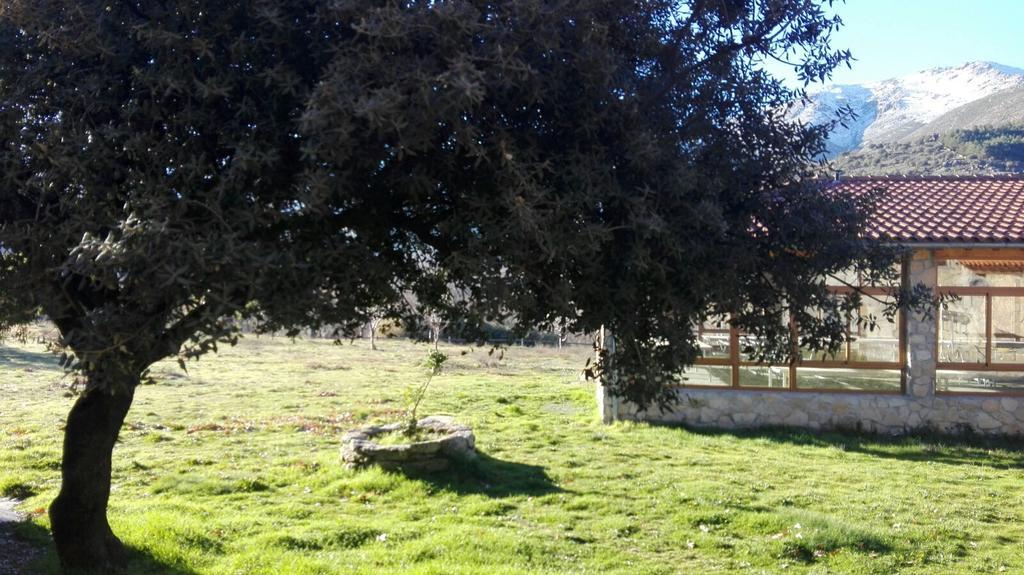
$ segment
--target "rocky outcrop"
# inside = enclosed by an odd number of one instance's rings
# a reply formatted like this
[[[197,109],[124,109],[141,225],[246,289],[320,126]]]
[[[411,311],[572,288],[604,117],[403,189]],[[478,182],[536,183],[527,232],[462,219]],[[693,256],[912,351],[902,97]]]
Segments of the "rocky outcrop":
[[[432,416],[417,421],[418,428],[430,432],[436,439],[393,445],[381,445],[375,439],[387,434],[398,432],[405,427],[404,423],[369,426],[347,433],[342,440],[341,457],[347,467],[354,468],[376,465],[386,469],[419,472],[439,471],[447,468],[453,460],[468,458],[475,456],[475,437],[470,427],[455,422],[452,418],[444,416]]]

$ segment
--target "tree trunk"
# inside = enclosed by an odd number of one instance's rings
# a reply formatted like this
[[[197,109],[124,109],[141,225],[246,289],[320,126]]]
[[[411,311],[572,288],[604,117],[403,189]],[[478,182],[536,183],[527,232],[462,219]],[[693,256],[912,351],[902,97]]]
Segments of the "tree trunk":
[[[61,491],[49,508],[53,537],[61,564],[66,569],[78,569],[102,573],[108,573],[124,569],[128,562],[123,545],[110,529],[106,514],[111,484],[111,467],[112,451],[121,427],[131,405],[138,377],[124,376],[115,381],[103,381],[101,388],[89,390],[79,398],[71,409],[66,425],[63,451]],[[95,381],[92,375],[90,383]]]
[[[375,336],[376,336],[376,327],[374,322],[370,322],[369,327],[370,342],[371,346],[371,350],[377,351]]]

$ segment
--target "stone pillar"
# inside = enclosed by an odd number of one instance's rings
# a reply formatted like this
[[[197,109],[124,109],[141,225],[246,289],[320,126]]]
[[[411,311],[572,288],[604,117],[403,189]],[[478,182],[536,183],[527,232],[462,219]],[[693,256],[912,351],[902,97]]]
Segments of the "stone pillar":
[[[610,393],[605,385],[604,376],[597,378],[596,393],[597,404],[601,421],[606,424],[610,424],[618,418],[619,398]],[[615,349],[614,339],[608,329],[602,326],[597,337],[597,346],[598,352],[595,361],[601,361],[601,350],[606,351],[608,355],[614,353]]]
[[[935,355],[937,347],[937,317],[939,310],[927,316],[919,312],[908,313],[906,322],[907,336],[907,394],[917,398],[924,398],[934,396],[937,359]],[[909,261],[908,280],[910,288],[920,283],[934,290],[937,285],[937,268],[931,250],[916,250]]]

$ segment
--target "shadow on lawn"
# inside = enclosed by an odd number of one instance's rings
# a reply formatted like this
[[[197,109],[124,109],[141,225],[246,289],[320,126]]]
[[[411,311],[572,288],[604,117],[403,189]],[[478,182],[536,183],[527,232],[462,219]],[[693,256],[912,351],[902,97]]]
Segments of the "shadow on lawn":
[[[690,433],[708,436],[731,436],[739,438],[767,440],[771,442],[805,446],[830,447],[880,458],[919,462],[931,462],[954,465],[976,465],[999,469],[1024,469],[1024,443],[1010,438],[989,438],[977,435],[947,436],[930,433],[919,433],[896,437],[848,432],[828,432],[816,433],[790,428],[768,428],[756,430],[719,430],[687,428]]]
[[[43,352],[31,352],[0,345],[0,365],[10,366],[17,368],[50,369],[54,369],[58,368],[58,357],[52,354]]]
[[[16,571],[20,573],[62,573],[62,575],[96,575],[87,572],[79,571],[61,571],[49,530],[30,522],[25,522],[14,526],[13,531],[17,538],[36,548],[38,556],[28,561],[24,567],[25,571]],[[125,574],[154,575],[198,575],[195,571],[178,566],[165,564],[143,550],[127,546],[129,564]]]
[[[548,475],[545,469],[539,466],[501,460],[478,452],[475,458],[457,461],[446,471],[434,473],[414,474],[410,472],[409,476],[426,482],[438,489],[451,491],[461,495],[477,494],[498,498],[516,495],[540,495],[564,492]]]

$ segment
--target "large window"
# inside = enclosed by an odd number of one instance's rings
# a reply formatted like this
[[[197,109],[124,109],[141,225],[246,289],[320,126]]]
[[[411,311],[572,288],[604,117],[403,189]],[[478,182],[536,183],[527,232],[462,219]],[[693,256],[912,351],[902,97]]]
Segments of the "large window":
[[[958,299],[948,302],[938,314],[937,365],[936,390],[941,393],[1024,393],[1024,260],[991,259],[999,253],[988,254],[986,259],[973,258],[969,252],[943,255],[940,251],[938,277],[940,293],[955,295]]]
[[[860,308],[855,315],[845,318],[847,334],[845,346],[837,353],[831,356],[803,352],[801,361],[795,366],[796,389],[860,392],[899,392],[903,390],[902,369],[905,357],[904,351],[902,317],[898,312],[891,322],[883,314],[890,291],[885,288],[861,288],[862,295]],[[853,288],[834,288],[838,297],[848,296]],[[875,322],[873,326],[856,318],[874,318]]]
[[[753,389],[809,391],[874,392],[900,393],[903,389],[902,368],[905,363],[904,329],[899,314],[891,322],[884,318],[883,312],[890,288],[861,288],[862,295],[859,315],[836,319],[845,324],[847,336],[845,344],[834,353],[813,352],[807,349],[794,350],[797,360],[789,365],[766,365],[748,360],[740,351],[751,343],[748,336],[730,328],[726,318],[717,318],[698,327],[698,339],[703,356],[681,379],[684,387],[704,387],[709,386]],[[835,297],[847,297],[854,289],[846,286],[832,286]],[[855,319],[859,317],[875,316],[877,323],[873,329]],[[799,326],[794,324],[790,326],[799,337]],[[1020,355],[1024,359],[1024,339]]]

